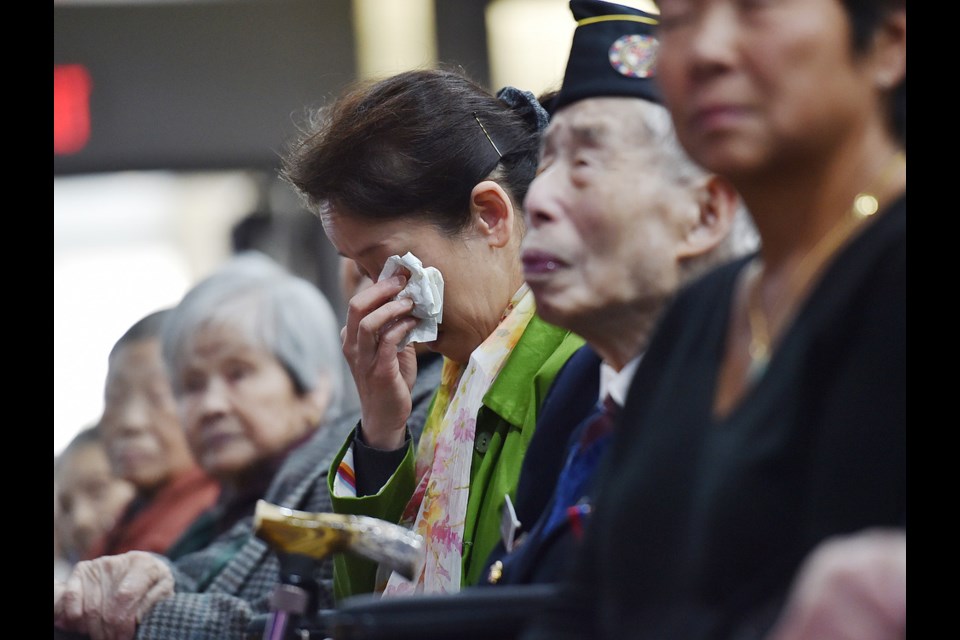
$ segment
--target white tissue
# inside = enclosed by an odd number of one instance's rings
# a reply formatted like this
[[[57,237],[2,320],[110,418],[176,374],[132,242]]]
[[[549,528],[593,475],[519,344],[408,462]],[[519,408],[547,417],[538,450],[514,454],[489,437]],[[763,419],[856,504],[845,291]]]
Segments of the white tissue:
[[[437,337],[438,326],[442,321],[442,311],[444,283],[440,271],[434,267],[423,267],[422,261],[408,251],[404,256],[394,255],[387,259],[378,281],[392,276],[404,267],[409,273],[407,285],[394,299],[411,298],[415,305],[411,315],[421,320],[398,346],[398,350],[403,348],[409,343],[434,341]]]

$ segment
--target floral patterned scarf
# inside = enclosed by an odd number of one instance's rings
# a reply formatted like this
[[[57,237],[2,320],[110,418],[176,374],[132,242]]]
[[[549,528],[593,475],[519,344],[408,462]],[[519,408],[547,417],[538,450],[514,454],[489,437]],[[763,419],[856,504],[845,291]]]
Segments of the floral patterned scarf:
[[[472,354],[466,367],[445,359],[439,389],[419,443],[416,461],[417,487],[404,512],[401,524],[411,527],[424,537],[425,556],[415,579],[410,582],[395,572],[390,576],[383,596],[419,593],[451,593],[460,591],[463,537],[468,499],[476,422],[483,398],[496,378],[535,312],[534,297],[525,283],[514,295],[497,328]]]

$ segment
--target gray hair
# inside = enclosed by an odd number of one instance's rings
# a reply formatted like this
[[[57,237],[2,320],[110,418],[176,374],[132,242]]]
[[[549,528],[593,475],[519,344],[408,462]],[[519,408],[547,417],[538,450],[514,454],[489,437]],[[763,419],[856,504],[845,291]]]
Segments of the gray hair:
[[[263,253],[252,251],[239,254],[188,291],[166,320],[162,331],[162,352],[175,395],[179,396],[183,390],[177,373],[195,335],[204,328],[213,325],[237,328],[254,345],[272,353],[288,372],[298,393],[303,394],[313,390],[325,375],[329,380],[331,396],[328,417],[337,415],[343,407],[345,364],[340,347],[339,325],[329,302],[315,285],[290,273]]]
[[[671,178],[681,185],[690,185],[712,175],[690,158],[678,140],[669,111],[661,105],[645,102],[646,108],[642,110],[644,131],[654,143],[655,148],[662,152],[662,168],[666,176]],[[713,250],[685,261],[681,266],[681,278],[683,282],[688,282],[716,266],[755,251],[759,248],[760,238],[752,219],[742,200],[738,199],[738,206],[730,231]]]

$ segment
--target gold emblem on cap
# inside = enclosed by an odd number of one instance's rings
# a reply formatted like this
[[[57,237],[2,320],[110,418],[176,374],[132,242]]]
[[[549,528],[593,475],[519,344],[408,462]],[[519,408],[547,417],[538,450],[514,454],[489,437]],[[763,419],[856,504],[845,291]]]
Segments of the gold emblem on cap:
[[[623,76],[633,78],[646,78],[653,75],[659,44],[658,40],[651,36],[635,34],[620,36],[611,46],[608,53],[609,60],[613,68]]]

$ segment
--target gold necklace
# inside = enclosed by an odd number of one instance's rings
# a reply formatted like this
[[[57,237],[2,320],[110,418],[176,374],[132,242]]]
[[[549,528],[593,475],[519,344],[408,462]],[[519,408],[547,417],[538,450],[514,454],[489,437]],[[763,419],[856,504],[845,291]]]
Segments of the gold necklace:
[[[796,298],[792,306],[796,306],[807,288],[835,253],[854,233],[861,225],[879,210],[880,204],[877,194],[884,190],[894,170],[906,164],[905,153],[898,150],[885,164],[877,178],[863,191],[857,194],[850,209],[814,246],[803,258],[788,279],[787,291],[796,291]],[[754,382],[763,375],[769,363],[771,352],[771,341],[768,318],[760,297],[760,287],[763,265],[758,255],[754,261],[747,276],[748,296],[746,301],[750,339],[748,350],[750,361],[747,374],[749,381]]]

